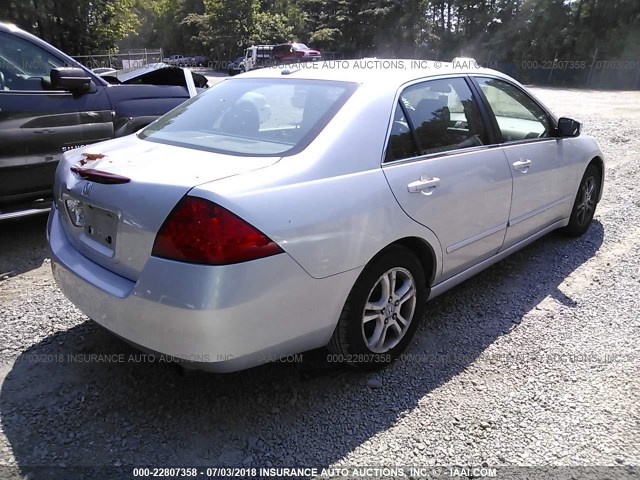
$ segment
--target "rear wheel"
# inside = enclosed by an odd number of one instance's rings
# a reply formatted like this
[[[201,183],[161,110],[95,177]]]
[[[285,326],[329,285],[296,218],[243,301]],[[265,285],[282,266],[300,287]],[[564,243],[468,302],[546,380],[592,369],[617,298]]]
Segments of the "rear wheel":
[[[579,236],[585,233],[592,222],[600,193],[601,183],[601,177],[599,169],[594,165],[590,165],[585,172],[580,184],[571,215],[569,223],[563,230],[568,236]]]
[[[337,361],[342,361],[352,366],[364,369],[376,369],[387,365],[397,358],[409,343],[423,314],[427,296],[427,291],[424,273],[419,261],[412,252],[403,247],[393,245],[376,258],[364,269],[350,293],[328,347]]]

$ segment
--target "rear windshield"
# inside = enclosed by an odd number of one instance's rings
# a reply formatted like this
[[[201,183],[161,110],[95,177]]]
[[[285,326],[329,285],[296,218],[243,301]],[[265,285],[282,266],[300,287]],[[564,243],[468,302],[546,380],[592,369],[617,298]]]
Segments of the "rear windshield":
[[[185,102],[150,125],[139,134],[140,138],[157,142],[236,155],[257,156],[291,155],[304,149],[319,133],[355,90],[356,84],[343,82],[296,79],[247,79],[237,78],[221,82],[207,91]]]

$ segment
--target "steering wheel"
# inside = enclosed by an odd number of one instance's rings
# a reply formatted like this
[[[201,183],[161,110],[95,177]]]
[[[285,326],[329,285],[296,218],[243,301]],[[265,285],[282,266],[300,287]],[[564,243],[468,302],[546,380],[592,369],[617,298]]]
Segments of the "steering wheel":
[[[5,80],[3,72],[0,71],[0,90],[4,90],[5,88]]]

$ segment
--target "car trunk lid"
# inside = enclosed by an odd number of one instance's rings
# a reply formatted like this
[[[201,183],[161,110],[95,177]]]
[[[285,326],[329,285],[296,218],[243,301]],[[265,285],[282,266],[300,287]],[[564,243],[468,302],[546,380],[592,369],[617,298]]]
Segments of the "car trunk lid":
[[[278,161],[280,157],[250,157],[234,156],[145,141],[132,135],[92,146],[88,148],[67,153],[61,161],[56,174],[56,189],[54,193],[62,224],[69,241],[84,255],[101,266],[132,280],[137,279],[151,253],[156,234],[165,219],[182,197],[195,186],[268,166]]]

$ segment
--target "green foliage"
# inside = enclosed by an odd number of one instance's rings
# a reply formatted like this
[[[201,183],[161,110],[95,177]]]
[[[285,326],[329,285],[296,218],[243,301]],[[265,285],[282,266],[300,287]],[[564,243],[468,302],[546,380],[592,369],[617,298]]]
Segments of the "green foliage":
[[[13,23],[49,41],[64,51],[78,55],[97,51],[104,52],[114,51],[118,41],[135,31],[138,25],[138,20],[133,10],[135,0],[10,0],[0,3],[0,20]]]
[[[72,54],[97,53],[113,50],[118,44],[126,48],[162,47],[167,55],[203,53],[218,61],[234,57],[250,44],[302,41],[322,50],[339,52],[348,58],[369,55],[448,59],[461,55],[516,64],[525,60],[590,59],[597,50],[599,59],[624,58],[637,61],[640,56],[640,2],[635,0],[263,0],[4,0],[0,6],[0,20],[13,22]]]
[[[253,13],[254,24],[251,29],[248,41],[249,44],[257,44],[264,43],[269,44],[285,42],[291,39],[293,32],[293,26],[289,25],[287,21],[287,17],[281,13],[271,14],[267,12],[259,11]]]

